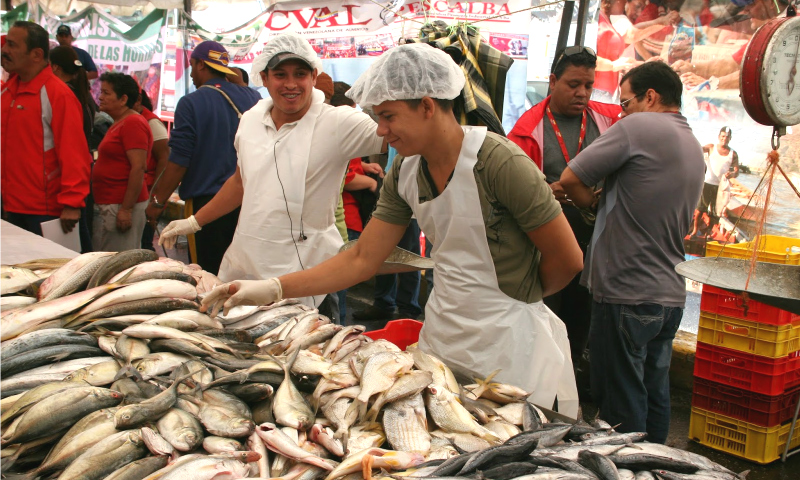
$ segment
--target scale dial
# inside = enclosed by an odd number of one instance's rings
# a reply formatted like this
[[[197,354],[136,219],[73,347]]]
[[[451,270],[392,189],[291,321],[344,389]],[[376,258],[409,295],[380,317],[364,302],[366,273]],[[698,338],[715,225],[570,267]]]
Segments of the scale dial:
[[[800,16],[775,19],[762,26],[753,36],[744,56],[740,76],[740,89],[743,102],[748,113],[754,120],[765,125],[778,126],[787,126],[800,124],[800,79],[798,75],[800,43]]]

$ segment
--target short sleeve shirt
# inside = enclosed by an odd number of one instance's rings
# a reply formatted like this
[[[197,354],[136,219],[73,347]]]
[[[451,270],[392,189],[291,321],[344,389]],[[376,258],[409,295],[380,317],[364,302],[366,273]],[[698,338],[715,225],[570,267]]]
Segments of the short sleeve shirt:
[[[88,72],[97,72],[97,68],[90,54],[86,51],[80,48],[72,46],[78,56],[79,61],[81,62],[84,68]]]
[[[685,260],[683,238],[688,234],[693,213],[702,189],[704,170],[703,152],[685,118],[677,113],[640,112],[628,116],[619,121],[570,162],[569,167],[585,185],[593,185],[605,178],[603,192],[600,199],[594,233],[586,258],[581,282],[589,287],[595,301],[619,304],[653,303],[674,307],[684,307],[686,292],[684,280],[674,270],[675,265]]]
[[[530,303],[542,300],[542,288],[538,273],[541,255],[526,233],[533,231],[556,218],[561,212],[561,207],[554,197],[542,173],[517,145],[505,138],[493,133],[488,133],[478,154],[478,161],[474,169],[488,243],[501,291],[512,298]],[[413,213],[411,208],[399,194],[398,181],[404,158],[397,156],[384,181],[377,207],[372,216],[391,224],[406,225],[410,220]],[[420,168],[416,175],[421,203],[435,198],[436,189],[424,168]]]
[[[240,121],[238,116],[230,104],[221,93],[209,88],[199,88],[198,90],[182,97],[176,107],[174,124],[169,141],[170,152],[169,161],[187,169],[179,188],[179,195],[183,199],[216,194],[228,178],[236,171],[237,153],[234,147],[234,140]],[[258,93],[247,87],[235,85],[220,78],[210,79],[206,84],[219,88],[229,96],[238,109],[243,114],[252,108],[260,99]]]
[[[127,189],[131,168],[127,155],[127,150],[140,149],[150,153],[153,144],[152,135],[148,122],[140,114],[131,114],[112,126],[106,134],[98,149],[98,158],[93,169],[92,178],[92,190],[95,202],[99,204],[121,204]],[[141,189],[136,202],[146,201],[148,193],[146,186],[143,181]]]

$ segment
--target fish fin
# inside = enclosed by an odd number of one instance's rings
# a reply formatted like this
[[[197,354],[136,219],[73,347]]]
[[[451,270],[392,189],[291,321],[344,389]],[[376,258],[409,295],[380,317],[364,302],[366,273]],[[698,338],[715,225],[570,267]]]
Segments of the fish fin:
[[[299,348],[293,352],[291,356],[288,360],[286,366],[286,371],[290,373],[293,366],[300,352]]]
[[[9,474],[3,473],[4,480],[34,480],[41,477],[36,468],[32,471],[27,473],[21,474]],[[18,458],[18,456],[22,449],[18,449],[20,450],[7,460],[3,460],[2,465],[3,469],[7,469],[11,468]]]
[[[134,272],[135,268],[130,268],[128,272],[115,282],[111,284],[106,284],[108,285],[112,285],[116,287],[126,286],[126,282],[131,276]]]
[[[63,360],[71,355],[67,352],[63,352],[65,353],[60,353],[52,355],[46,358],[51,360],[51,363],[54,363]]]
[[[122,367],[117,373],[114,378],[114,382],[118,380],[125,377],[131,377],[137,380],[143,380],[142,376],[132,364],[129,364]]]
[[[377,403],[378,402],[374,403],[372,407],[370,407],[366,415],[364,420],[366,424],[378,423],[376,421],[378,416],[380,412],[380,409],[376,409],[375,406],[379,404]]]
[[[750,470],[748,469],[737,474],[738,477],[743,480],[747,478],[746,477],[750,472]]]
[[[374,462],[374,457],[370,454],[365,454],[362,458],[361,464],[362,466],[362,478],[365,480],[372,480],[372,466]]]

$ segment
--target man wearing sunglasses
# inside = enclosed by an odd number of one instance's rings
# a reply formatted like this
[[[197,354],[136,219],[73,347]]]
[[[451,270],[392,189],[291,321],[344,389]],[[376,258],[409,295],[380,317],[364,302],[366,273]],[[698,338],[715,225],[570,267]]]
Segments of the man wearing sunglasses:
[[[686,293],[684,280],[673,268],[684,259],[683,238],[691,229],[692,216],[702,189],[704,166],[703,151],[686,120],[680,113],[682,86],[679,75],[663,62],[647,62],[629,71],[621,81],[621,120],[577,156],[564,171],[560,179],[563,189],[577,206],[589,206],[596,200],[593,185],[604,179],[595,228],[581,280],[591,291],[593,298],[591,324],[591,386],[593,399],[600,408],[600,416],[613,424],[620,423],[619,432],[646,431],[650,442],[665,443],[670,421],[669,371],[673,340],[682,316]]]
[[[543,172],[571,227],[584,255],[592,236],[593,226],[585,221],[580,211],[574,205],[560,186],[561,173],[575,156],[618,120],[620,111],[618,106],[590,101],[595,78],[597,56],[590,47],[572,46],[563,50],[556,55],[550,75],[550,95],[523,115],[507,137],[518,144]],[[589,328],[591,313],[591,297],[588,290],[579,284],[580,276],[576,276],[565,288],[544,300],[566,325],[572,354],[573,365],[577,367],[588,342]]]

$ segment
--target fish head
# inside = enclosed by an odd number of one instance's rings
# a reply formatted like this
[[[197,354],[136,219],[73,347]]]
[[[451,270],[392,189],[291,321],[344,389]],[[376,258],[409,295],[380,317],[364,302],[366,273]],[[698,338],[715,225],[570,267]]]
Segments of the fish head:
[[[320,434],[324,431],[324,427],[320,424],[315,423],[308,432],[308,438],[312,441],[318,443],[318,439]]]
[[[186,429],[178,435],[173,445],[179,451],[187,452],[192,450],[202,442],[203,438],[201,434],[191,429]]]
[[[144,380],[151,379],[149,372],[151,370],[150,366],[153,362],[153,360],[147,359],[138,361],[135,368],[137,372],[141,375]]]
[[[261,454],[257,452],[253,451],[237,451],[233,452],[227,452],[225,455],[230,457],[243,463],[255,462],[261,459]]]
[[[115,428],[122,430],[126,429],[144,422],[147,418],[145,411],[141,408],[139,404],[133,404],[124,407],[117,411],[115,415]]]
[[[255,424],[251,420],[244,418],[235,418],[229,422],[229,428],[228,432],[231,436],[236,438],[241,437],[247,436],[253,432],[255,428]]]

